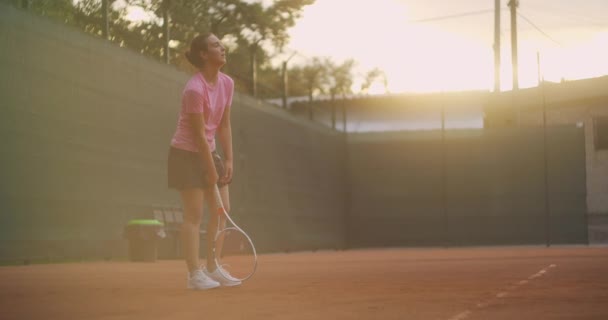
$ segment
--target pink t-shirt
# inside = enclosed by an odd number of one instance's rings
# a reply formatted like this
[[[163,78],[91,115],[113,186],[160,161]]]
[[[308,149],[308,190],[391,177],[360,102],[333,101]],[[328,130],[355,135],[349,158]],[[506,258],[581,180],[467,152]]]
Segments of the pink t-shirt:
[[[234,83],[232,79],[225,74],[220,72],[216,83],[213,87],[207,83],[201,73],[196,73],[187,83],[183,91],[182,96],[181,108],[176,131],[171,141],[171,145],[176,148],[195,152],[199,151],[195,136],[189,118],[191,114],[203,113],[205,121],[205,135],[211,151],[215,150],[215,133],[221,122],[225,109],[231,106],[234,87]]]

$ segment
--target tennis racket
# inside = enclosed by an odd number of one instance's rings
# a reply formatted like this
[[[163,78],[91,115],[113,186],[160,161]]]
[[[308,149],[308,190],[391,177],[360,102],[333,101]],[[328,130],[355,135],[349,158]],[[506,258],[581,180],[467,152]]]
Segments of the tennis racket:
[[[239,226],[235,224],[225,209],[221,197],[217,184],[214,189],[215,200],[218,207],[218,229],[214,238],[213,253],[215,264],[221,276],[228,280],[233,281],[235,280],[244,281],[252,277],[257,268],[257,256],[255,248],[251,239]],[[226,220],[225,226],[221,225],[221,219],[222,215]]]

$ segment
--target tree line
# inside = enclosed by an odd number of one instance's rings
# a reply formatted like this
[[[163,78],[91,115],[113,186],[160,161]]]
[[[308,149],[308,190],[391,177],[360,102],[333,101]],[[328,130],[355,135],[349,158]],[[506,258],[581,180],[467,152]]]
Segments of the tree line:
[[[10,0],[0,0],[31,12],[58,20],[142,54],[172,65],[181,70],[188,72],[194,71],[182,54],[188,49],[189,41],[198,33],[213,32],[228,46],[227,58],[229,62],[223,70],[235,80],[236,90],[264,99],[292,96],[307,96],[310,102],[316,94],[327,94],[333,98],[351,93],[355,78],[354,71],[355,63],[352,59],[339,63],[328,58],[316,57],[308,58],[305,64],[288,67],[286,58],[280,66],[273,66],[271,60],[277,53],[284,52],[289,41],[288,31],[301,16],[304,7],[313,4],[316,0],[276,0],[267,6],[263,3],[241,0]],[[373,69],[364,76],[361,92],[365,92],[374,81],[383,81],[386,87],[385,77],[379,69]],[[147,18],[135,20],[130,17],[128,12],[138,6]]]

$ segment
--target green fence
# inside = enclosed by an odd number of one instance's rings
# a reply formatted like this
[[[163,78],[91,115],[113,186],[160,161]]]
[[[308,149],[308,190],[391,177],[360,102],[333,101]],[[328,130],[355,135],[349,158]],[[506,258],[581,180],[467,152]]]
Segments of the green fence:
[[[545,205],[542,132],[538,129],[447,131],[444,143],[440,131],[409,133],[353,134],[346,140],[344,135],[301,119],[242,95],[235,96],[232,115],[235,156],[235,180],[231,187],[232,215],[250,233],[261,252],[397,245],[544,243],[548,235],[552,243],[586,242],[584,148],[581,128],[551,128],[548,146],[548,212]],[[0,161],[0,259],[20,259],[26,257],[73,257],[106,258],[126,255],[126,242],[122,237],[123,227],[132,218],[150,218],[155,207],[179,204],[177,193],[166,188],[166,155],[176,122],[181,91],[189,76],[175,69],[116,46],[109,42],[0,4],[0,69],[0,130],[4,147]]]

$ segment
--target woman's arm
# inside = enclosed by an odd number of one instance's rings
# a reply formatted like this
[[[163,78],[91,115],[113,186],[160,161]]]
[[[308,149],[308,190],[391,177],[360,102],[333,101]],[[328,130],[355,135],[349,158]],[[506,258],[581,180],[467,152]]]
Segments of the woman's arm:
[[[189,122],[198,146],[200,158],[204,168],[206,168],[207,176],[207,185],[214,186],[218,180],[218,175],[214,163],[210,148],[205,135],[205,126],[204,113],[188,113]],[[197,96],[197,93],[191,92],[186,92],[186,104],[198,104],[203,103],[201,97]]]
[[[231,106],[226,106],[220,125],[218,129],[218,135],[219,141],[223,150],[225,159],[224,158],[225,175],[224,177],[220,177],[221,181],[227,183],[232,180],[233,170],[233,160],[232,137],[231,129],[230,112]]]

